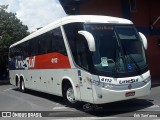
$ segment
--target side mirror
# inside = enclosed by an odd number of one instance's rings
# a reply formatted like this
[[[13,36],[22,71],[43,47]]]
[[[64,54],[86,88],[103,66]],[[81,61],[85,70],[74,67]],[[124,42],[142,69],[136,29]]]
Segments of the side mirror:
[[[139,34],[142,40],[145,50],[147,50],[148,45],[147,40],[147,39],[143,33],[139,32]]]
[[[82,35],[86,38],[89,48],[89,50],[93,52],[96,51],[95,42],[95,40],[93,36],[90,32],[86,31],[78,31],[78,33]]]

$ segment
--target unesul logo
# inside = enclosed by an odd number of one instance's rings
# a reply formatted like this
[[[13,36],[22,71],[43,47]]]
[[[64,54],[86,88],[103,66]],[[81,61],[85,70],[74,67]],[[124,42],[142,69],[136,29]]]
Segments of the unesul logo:
[[[25,69],[34,68],[35,66],[35,56],[31,58],[28,57],[24,60],[16,60],[15,66],[17,69],[21,68]]]
[[[120,84],[127,84],[130,83],[128,84],[132,83],[136,83],[140,80],[137,78],[135,79],[124,80],[120,80],[119,83]]]

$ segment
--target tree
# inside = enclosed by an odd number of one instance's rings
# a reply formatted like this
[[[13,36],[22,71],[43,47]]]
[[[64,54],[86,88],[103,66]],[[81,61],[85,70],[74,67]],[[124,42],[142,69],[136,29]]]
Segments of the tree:
[[[29,34],[30,33],[26,31],[28,31],[28,27],[25,25],[23,25],[21,21],[17,18],[15,13],[9,12],[6,11],[8,7],[8,5],[0,5],[0,75],[4,74],[2,72],[2,71],[4,72],[5,71],[8,64],[8,58],[9,46],[14,43],[20,40]]]

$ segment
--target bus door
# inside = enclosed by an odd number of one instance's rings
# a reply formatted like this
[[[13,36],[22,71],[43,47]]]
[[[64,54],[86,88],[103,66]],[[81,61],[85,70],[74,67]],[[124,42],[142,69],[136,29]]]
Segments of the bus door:
[[[82,70],[78,70],[78,78],[79,82],[80,90],[81,99],[82,101],[93,102],[93,94],[91,82],[91,75],[89,73]]]
[[[91,77],[91,76],[88,71],[89,71],[89,51],[86,39],[83,36],[79,35],[78,36],[76,40],[76,55],[75,60],[77,64],[81,69],[78,70],[78,76],[80,87],[81,98],[83,101],[87,101],[89,102],[90,100],[90,103],[92,99],[93,101],[92,88],[91,81],[89,80]]]
[[[80,87],[81,99],[84,101],[91,101],[91,98],[93,101],[92,93],[91,84],[87,82],[87,77],[89,78],[90,76],[87,71],[89,71],[89,62],[88,55],[89,51],[87,42],[86,38],[82,35],[78,34],[78,31],[83,30],[83,25],[79,23],[74,23],[70,24],[64,25],[64,29],[66,34],[66,36],[68,40],[69,46],[71,50],[72,54],[75,64],[76,67],[78,72],[75,74],[78,74],[78,78]]]

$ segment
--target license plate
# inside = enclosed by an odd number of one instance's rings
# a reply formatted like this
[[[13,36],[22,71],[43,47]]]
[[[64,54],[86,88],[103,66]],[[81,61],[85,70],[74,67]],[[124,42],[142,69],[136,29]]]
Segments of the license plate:
[[[126,92],[125,95],[126,97],[133,96],[135,95],[135,91],[130,91],[132,92]]]

